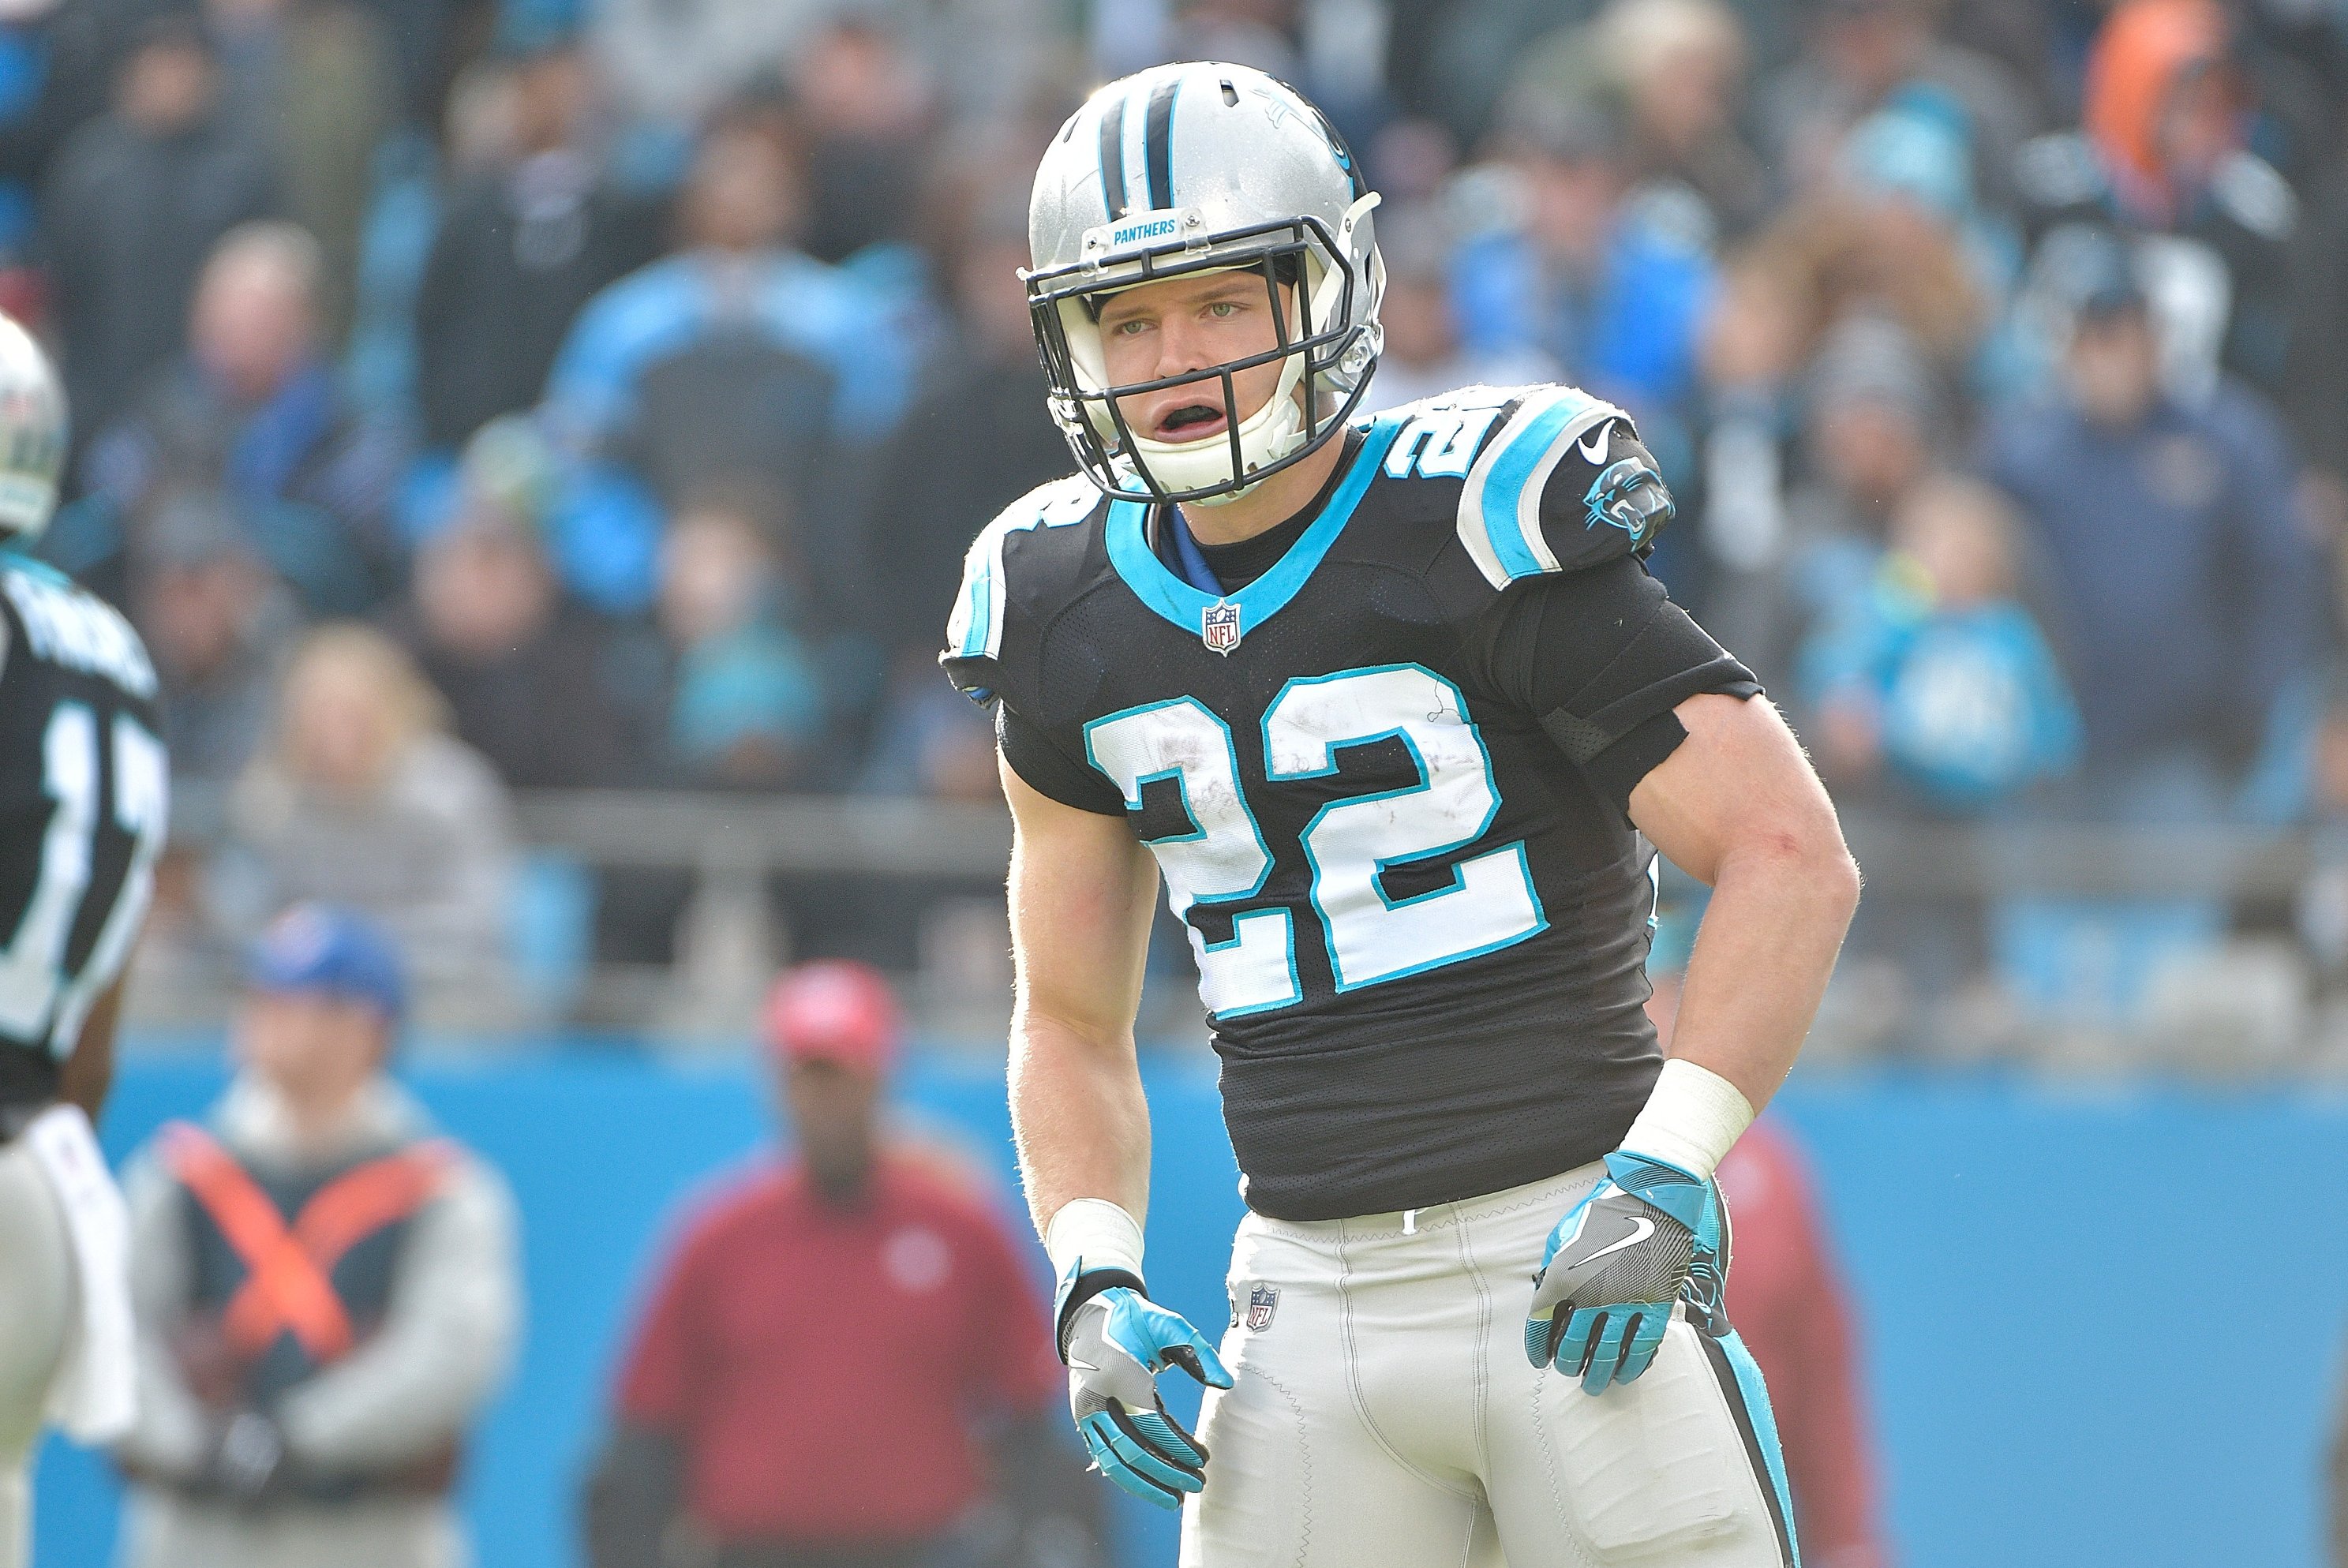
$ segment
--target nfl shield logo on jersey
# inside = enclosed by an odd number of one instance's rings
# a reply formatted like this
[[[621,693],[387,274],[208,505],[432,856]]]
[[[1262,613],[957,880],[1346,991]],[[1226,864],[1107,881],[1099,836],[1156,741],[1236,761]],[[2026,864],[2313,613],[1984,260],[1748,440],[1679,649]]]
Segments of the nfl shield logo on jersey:
[[[1260,1332],[1268,1328],[1272,1321],[1279,1299],[1279,1290],[1275,1286],[1259,1284],[1251,1287],[1245,1319],[1247,1327],[1251,1331]]]
[[[1202,638],[1206,647],[1216,653],[1227,655],[1238,646],[1241,639],[1241,607],[1228,601],[1219,601],[1202,610]]]

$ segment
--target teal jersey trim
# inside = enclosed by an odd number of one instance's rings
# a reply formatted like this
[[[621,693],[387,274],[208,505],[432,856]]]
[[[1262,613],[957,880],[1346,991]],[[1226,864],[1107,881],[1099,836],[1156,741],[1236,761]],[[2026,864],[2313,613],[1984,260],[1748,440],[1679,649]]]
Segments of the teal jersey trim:
[[[984,657],[992,645],[993,620],[994,566],[991,560],[965,591],[971,596],[971,615],[968,628],[959,651],[961,658]]]
[[[81,586],[64,570],[53,564],[26,552],[26,548],[12,538],[0,540],[0,570],[15,571],[58,587],[79,589]]]
[[[1105,524],[1108,559],[1123,582],[1154,612],[1192,636],[1201,635],[1203,612],[1220,602],[1239,606],[1242,635],[1259,627],[1293,599],[1328,552],[1379,471],[1386,452],[1401,428],[1401,421],[1382,418],[1373,423],[1340,487],[1302,537],[1270,570],[1240,591],[1220,600],[1191,586],[1169,570],[1150,548],[1147,533],[1148,504],[1127,501],[1112,502]]]
[[[1781,1542],[1788,1568],[1800,1568],[1801,1560],[1791,1492],[1778,1431],[1761,1369],[1738,1335],[1731,1331],[1711,1341],[1731,1370],[1765,1466],[1777,1524],[1782,1528]]]

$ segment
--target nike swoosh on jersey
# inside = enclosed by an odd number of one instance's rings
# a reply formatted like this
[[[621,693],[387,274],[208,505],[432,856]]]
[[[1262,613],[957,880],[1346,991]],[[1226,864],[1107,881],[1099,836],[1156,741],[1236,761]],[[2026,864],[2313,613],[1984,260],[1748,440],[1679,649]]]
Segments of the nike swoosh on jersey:
[[[1601,466],[1604,463],[1610,442],[1611,423],[1602,424],[1590,436],[1577,441],[1577,447],[1582,456],[1593,466]]]

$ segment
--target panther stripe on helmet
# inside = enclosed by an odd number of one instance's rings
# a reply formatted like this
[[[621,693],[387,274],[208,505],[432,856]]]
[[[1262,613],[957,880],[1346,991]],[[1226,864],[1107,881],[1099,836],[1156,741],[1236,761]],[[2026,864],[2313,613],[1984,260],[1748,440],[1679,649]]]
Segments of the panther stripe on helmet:
[[[1152,210],[1167,210],[1174,207],[1171,166],[1171,124],[1175,102],[1182,83],[1179,75],[1170,75],[1154,87],[1148,103],[1145,145],[1148,196]]]
[[[1098,125],[1098,163],[1107,218],[1111,222],[1122,217],[1128,209],[1122,148],[1125,98],[1121,96],[1103,108]]]

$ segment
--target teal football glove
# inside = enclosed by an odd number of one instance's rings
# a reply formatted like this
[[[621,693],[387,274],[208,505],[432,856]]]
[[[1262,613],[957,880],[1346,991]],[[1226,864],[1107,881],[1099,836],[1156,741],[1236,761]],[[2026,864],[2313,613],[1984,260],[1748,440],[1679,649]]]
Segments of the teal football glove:
[[[1183,1317],[1148,1300],[1136,1278],[1120,1271],[1082,1276],[1080,1262],[1061,1283],[1057,1317],[1062,1358],[1070,1369],[1070,1404],[1076,1424],[1097,1469],[1117,1486],[1159,1507],[1179,1511],[1184,1495],[1203,1490],[1207,1449],[1168,1414],[1156,1390],[1155,1377],[1170,1367],[1179,1368],[1207,1386],[1229,1389],[1233,1382],[1211,1345]],[[1111,1277],[1131,1284],[1105,1284]]]
[[[1548,1239],[1525,1331],[1525,1348],[1531,1363],[1580,1378],[1590,1394],[1634,1379],[1646,1371],[1661,1346],[1676,1300],[1685,1299],[1706,1319],[1716,1314],[1727,1253],[1726,1214],[1715,1184],[1661,1161],[1619,1150],[1604,1160],[1608,1174],[1561,1220]]]

